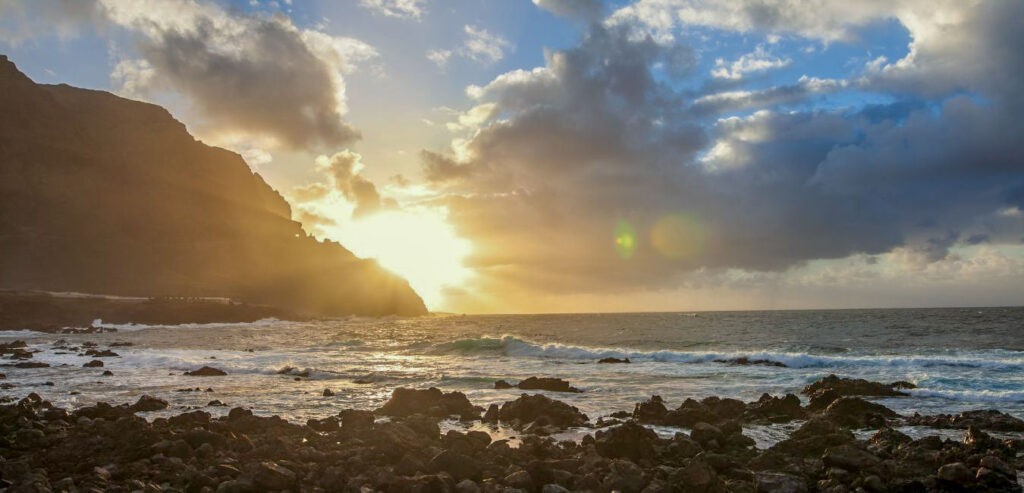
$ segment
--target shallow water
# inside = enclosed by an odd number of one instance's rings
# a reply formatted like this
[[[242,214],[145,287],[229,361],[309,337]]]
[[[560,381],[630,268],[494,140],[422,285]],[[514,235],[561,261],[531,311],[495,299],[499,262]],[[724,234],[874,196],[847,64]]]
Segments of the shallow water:
[[[53,335],[22,331],[0,332],[0,342],[21,338],[40,351],[33,359],[54,365],[43,369],[0,369],[16,387],[0,391],[0,395],[19,398],[33,391],[58,404],[77,407],[98,401],[127,402],[144,393],[165,398],[174,405],[165,413],[176,413],[189,406],[203,407],[213,399],[296,420],[332,415],[344,408],[375,408],[397,387],[437,387],[465,392],[476,405],[513,400],[520,391],[492,389],[495,379],[516,380],[535,375],[565,378],[585,392],[555,396],[577,406],[593,419],[620,410],[631,410],[635,403],[658,393],[673,407],[688,397],[718,396],[754,400],[762,393],[798,393],[803,386],[830,373],[887,382],[905,379],[919,386],[908,397],[877,400],[900,413],[948,413],[990,407],[1024,418],[1024,308],[984,308],[980,309],[872,310],[433,317],[336,320],[298,323],[268,320],[250,324],[165,326],[114,326],[119,332],[87,335]],[[90,357],[59,353],[51,347],[60,338],[74,345],[93,340],[102,348],[115,341],[131,342],[134,346],[113,348],[121,357],[104,359],[105,368],[81,368]],[[776,361],[788,366],[737,366],[713,361],[741,357]],[[227,377],[188,377],[181,373],[205,364],[226,370]],[[784,430],[750,430],[762,444],[784,437]],[[312,371],[308,380],[275,373],[285,365]],[[633,364],[596,364],[597,359],[608,356],[631,358]],[[194,387],[212,387],[214,392],[177,392]],[[321,397],[323,388],[333,389],[335,397]],[[101,377],[102,370],[112,370],[114,377]],[[226,413],[227,407],[206,410]]]

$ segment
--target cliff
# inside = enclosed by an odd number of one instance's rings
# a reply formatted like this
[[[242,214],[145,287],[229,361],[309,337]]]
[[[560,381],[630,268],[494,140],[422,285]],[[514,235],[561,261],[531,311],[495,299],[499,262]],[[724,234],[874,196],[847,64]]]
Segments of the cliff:
[[[341,245],[309,238],[291,216],[289,204],[236,154],[195,140],[164,108],[99,91],[35,84],[0,54],[0,288],[87,292],[129,296],[224,297],[316,315],[415,315],[427,312],[422,301],[404,280],[380,268],[374,261],[359,259]]]

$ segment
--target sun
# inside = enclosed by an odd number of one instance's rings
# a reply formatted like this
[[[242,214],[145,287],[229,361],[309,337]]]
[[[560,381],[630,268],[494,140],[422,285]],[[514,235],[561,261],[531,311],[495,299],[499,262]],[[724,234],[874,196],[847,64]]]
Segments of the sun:
[[[345,226],[343,244],[360,257],[377,259],[381,266],[407,279],[431,311],[443,307],[445,287],[459,287],[468,279],[471,273],[462,263],[472,250],[472,245],[468,240],[458,237],[452,225],[447,222],[447,210],[437,208],[416,208],[382,212],[354,219]]]

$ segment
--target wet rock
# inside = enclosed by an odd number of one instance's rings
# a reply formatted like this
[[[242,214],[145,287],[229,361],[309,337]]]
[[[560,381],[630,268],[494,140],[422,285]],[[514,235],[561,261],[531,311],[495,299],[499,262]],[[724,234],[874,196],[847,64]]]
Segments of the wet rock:
[[[207,407],[227,407],[227,405],[221,401],[217,399],[210,401],[207,403]]]
[[[338,416],[341,420],[342,428],[346,431],[352,432],[372,429],[374,425],[375,419],[374,415],[371,411],[347,409],[340,412]]]
[[[295,473],[289,469],[284,467],[273,461],[266,461],[258,464],[253,475],[253,483],[257,488],[265,490],[286,490],[294,488],[298,479]]]
[[[970,468],[961,462],[955,462],[941,466],[936,473],[940,481],[960,486],[966,486],[972,483],[975,479],[975,475]]]
[[[478,493],[481,491],[478,484],[472,480],[468,479],[463,480],[458,482],[455,486],[455,493]]]
[[[98,358],[107,357],[119,357],[119,354],[110,350],[102,350],[90,349],[83,354],[86,356],[90,356]]]
[[[482,409],[472,405],[464,393],[458,392],[445,393],[438,389],[432,387],[428,389],[417,389],[399,388],[394,390],[391,397],[376,413],[388,416],[409,416],[415,414],[424,414],[437,417],[446,417],[457,414],[463,420],[479,419]]]
[[[781,454],[802,457],[820,457],[828,448],[853,442],[856,438],[849,430],[841,427],[833,421],[815,417],[809,420],[791,434],[789,438],[783,440],[772,446],[770,450]]]
[[[215,368],[207,366],[204,366],[199,369],[185,372],[184,375],[193,376],[224,376],[228,374],[225,371]]]
[[[557,484],[550,483],[544,485],[541,489],[541,493],[569,493],[569,490],[564,487]]]
[[[102,374],[102,376],[112,376],[114,375],[112,371],[108,370],[105,370]]]
[[[877,397],[890,396],[905,396],[909,394],[895,390],[897,385],[901,388],[907,388],[908,382],[897,382],[888,384],[859,379],[843,378],[831,374],[803,388],[802,393],[810,396],[826,390],[832,390],[843,396],[873,396]]]
[[[51,366],[47,363],[39,362],[20,362],[15,364],[7,366],[13,366],[14,368],[25,369],[46,368]]]
[[[582,391],[574,387],[570,386],[569,382],[558,378],[539,377],[530,377],[519,382],[517,387],[522,390],[543,390],[555,392],[581,393]]]
[[[751,359],[745,356],[743,357],[728,359],[716,359],[714,362],[732,365],[749,366],[753,365],[760,366],[766,366],[786,368],[788,366],[783,363],[765,359]]]
[[[703,422],[699,422],[693,425],[690,437],[705,448],[712,442],[716,442],[718,444],[722,444],[725,437],[724,433],[717,427],[708,423]]]
[[[432,458],[428,465],[429,469],[435,472],[444,472],[449,474],[457,480],[466,479],[471,479],[475,481],[479,481],[481,477],[481,465],[476,459],[461,453],[446,450],[439,453]]]
[[[632,363],[628,357],[622,359],[614,357],[606,357],[599,360],[598,361],[599,364],[627,364]]]
[[[822,457],[823,463],[827,466],[840,468],[852,471],[858,471],[875,467],[879,464],[880,459],[868,452],[849,445],[840,445],[840,446],[828,448]]]
[[[524,394],[513,401],[506,402],[499,408],[499,420],[510,422],[517,422],[521,427],[529,423],[539,422],[543,425],[552,425],[558,427],[583,426],[589,418],[575,407],[540,394],[530,395]]]
[[[132,404],[129,408],[132,412],[148,412],[166,409],[169,405],[167,401],[162,399],[147,395],[143,395],[138,399],[136,403]]]
[[[333,391],[329,388],[325,388],[322,393],[323,398],[324,397],[332,397],[335,395]]]
[[[810,397],[809,403],[806,409],[811,412],[818,412],[823,411],[833,402],[843,396],[838,391],[831,389],[826,389],[814,393]]]
[[[82,367],[88,368],[103,367],[104,365],[103,361],[99,360],[92,360],[82,365],[84,366]]]
[[[491,404],[486,411],[482,417],[482,421],[486,423],[496,423],[499,421],[500,407],[496,404]]]
[[[757,493],[807,493],[809,490],[805,480],[797,476],[789,474],[773,472],[758,472],[755,476],[755,488]]]
[[[634,461],[639,461],[653,459],[656,454],[654,446],[658,439],[657,434],[653,431],[634,422],[627,422],[622,425],[598,431],[595,436],[595,448],[601,456],[609,458],[625,458]]]
[[[663,400],[660,396],[655,395],[648,400],[643,402],[637,403],[632,414],[633,418],[642,423],[652,423],[659,424],[664,421],[665,416],[668,412]]]
[[[963,440],[963,443],[972,449],[980,451],[999,446],[1000,442],[981,430],[973,426],[969,426]]]
[[[506,485],[510,487],[525,491],[532,491],[534,485],[532,477],[528,471],[521,470],[512,473],[506,476],[505,477],[502,482]]]
[[[645,484],[643,470],[634,463],[627,460],[614,460],[610,465],[610,471],[605,477],[602,484],[606,491],[617,491],[625,493],[638,493],[644,488]]]
[[[793,394],[787,394],[783,397],[775,397],[768,394],[763,394],[757,401],[748,405],[746,414],[749,418],[766,420],[772,422],[785,422],[797,419],[804,419],[806,416],[806,412],[801,406],[800,398]]]
[[[709,406],[688,397],[677,409],[668,412],[664,417],[663,424],[672,426],[691,427],[698,422],[716,423],[722,420]]]
[[[869,443],[873,446],[890,450],[913,441],[911,437],[890,427],[884,427],[880,429],[870,438]]]
[[[498,390],[509,389],[513,388],[515,387],[511,384],[504,380],[499,380],[494,383],[494,389],[500,389]]]
[[[966,429],[970,426],[990,431],[1009,432],[1024,432],[1024,420],[1015,417],[993,409],[967,411],[956,415],[943,414],[928,416],[914,415],[907,418],[907,423],[911,425],[924,426],[939,428]]]
[[[681,485],[681,491],[688,492],[726,492],[725,483],[718,477],[713,468],[703,460],[698,458],[691,461],[684,467],[672,472],[670,476],[670,483]]]
[[[847,427],[856,428],[862,428],[870,426],[884,426],[887,418],[894,418],[898,416],[895,412],[882,405],[873,403],[857,397],[844,397],[836,400],[828,406],[824,412],[825,417]]]

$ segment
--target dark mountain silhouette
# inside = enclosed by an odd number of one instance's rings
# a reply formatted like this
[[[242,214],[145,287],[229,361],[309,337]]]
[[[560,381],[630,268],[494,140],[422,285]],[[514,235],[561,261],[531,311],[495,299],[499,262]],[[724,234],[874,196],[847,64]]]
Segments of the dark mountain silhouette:
[[[291,217],[290,205],[235,153],[198,142],[163,107],[121,98],[109,93],[58,85],[38,85],[21,73],[7,57],[0,55],[0,288],[91,292],[117,295],[152,296],[226,297],[317,315],[425,314],[425,305],[404,280],[380,268],[375,261],[359,259],[340,244],[311,239]]]

